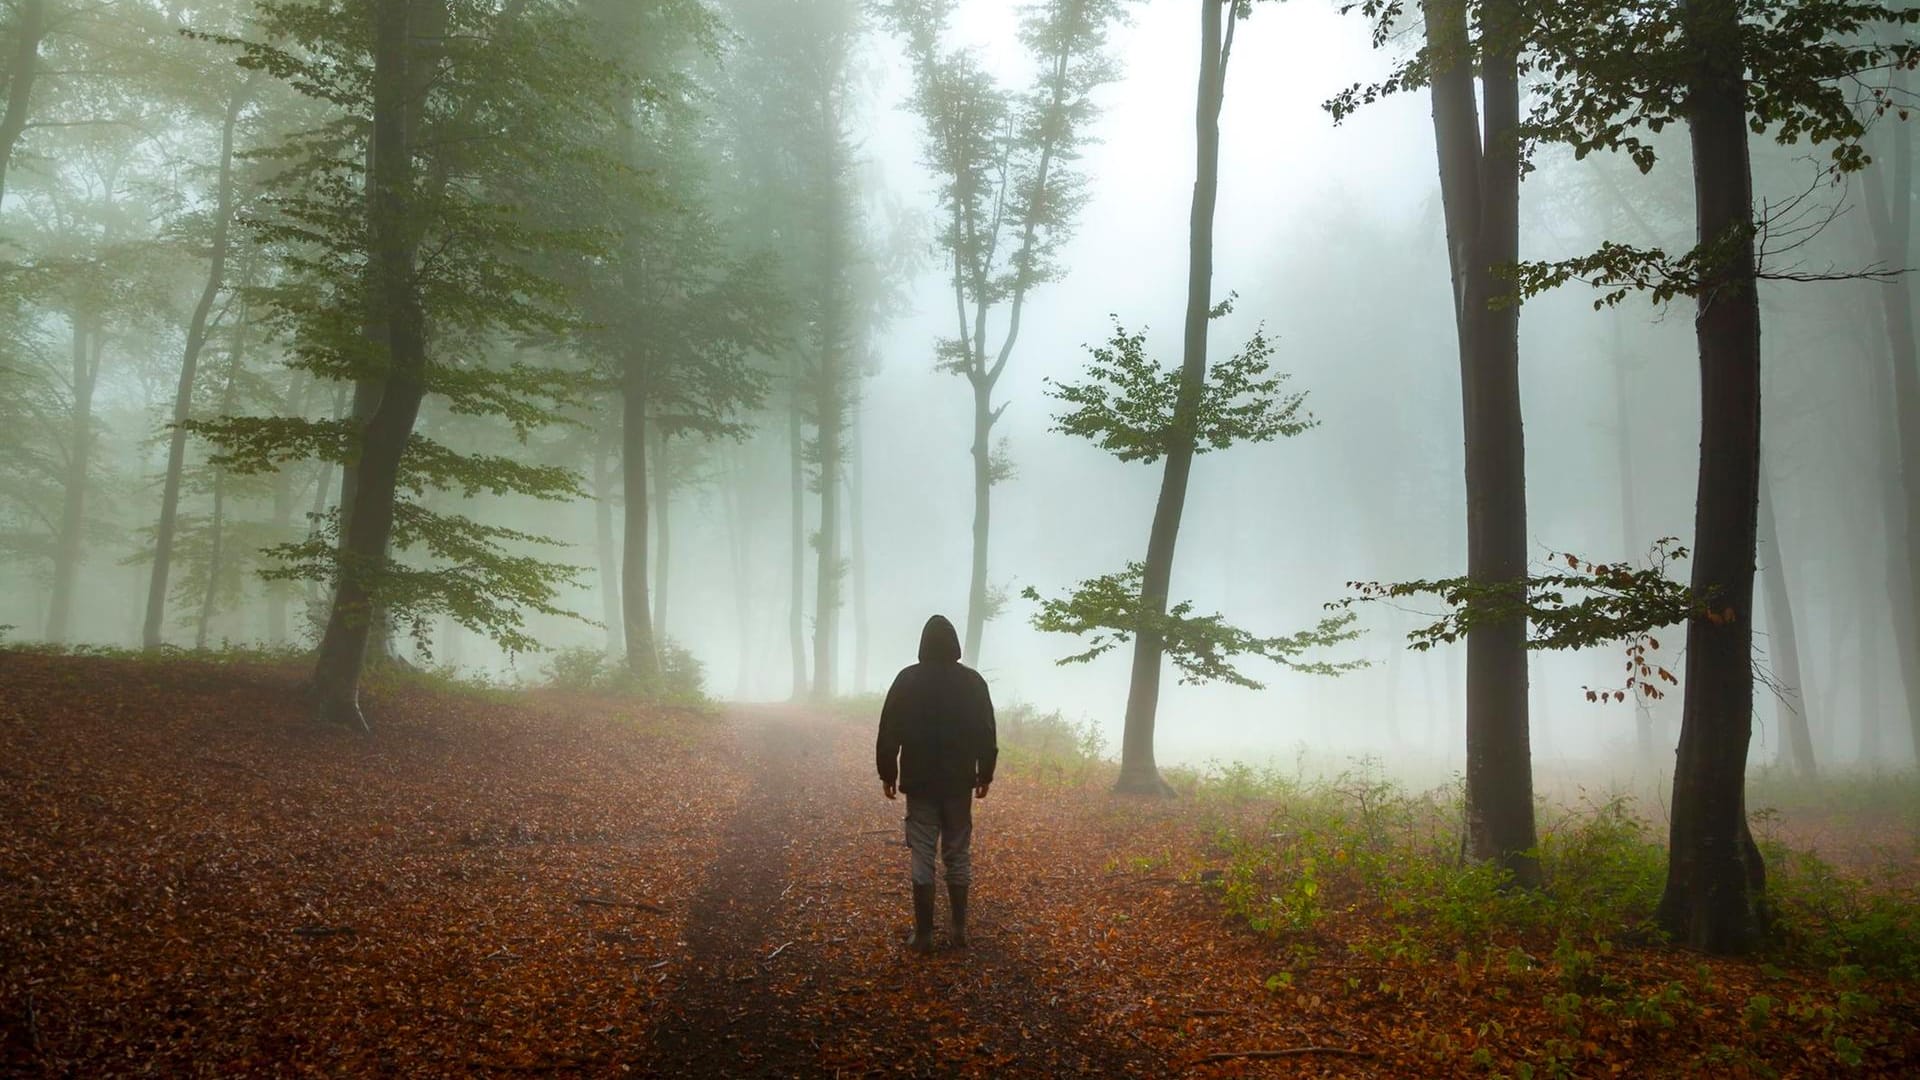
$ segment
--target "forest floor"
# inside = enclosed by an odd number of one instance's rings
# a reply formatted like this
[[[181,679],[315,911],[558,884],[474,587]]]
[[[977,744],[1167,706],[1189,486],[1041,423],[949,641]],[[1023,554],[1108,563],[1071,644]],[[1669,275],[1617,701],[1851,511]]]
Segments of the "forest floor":
[[[257,664],[71,657],[0,651],[0,1074],[69,1075],[1189,1076],[1794,1075],[1912,1075],[1920,1066],[1920,997],[1909,982],[1834,977],[1825,969],[1712,959],[1654,943],[1603,948],[1614,1008],[1582,1010],[1561,962],[1493,965],[1466,950],[1362,949],[1340,939],[1365,913],[1329,918],[1314,934],[1313,960],[1223,909],[1219,845],[1196,800],[1117,801],[1098,784],[1012,769],[978,806],[972,947],[918,958],[900,947],[909,921],[900,804],[879,797],[868,722],[780,707],[648,712],[617,699],[550,692],[476,694],[405,682],[372,693],[370,738],[305,724],[296,670]],[[1552,945],[1516,940],[1501,955],[1544,955]]]

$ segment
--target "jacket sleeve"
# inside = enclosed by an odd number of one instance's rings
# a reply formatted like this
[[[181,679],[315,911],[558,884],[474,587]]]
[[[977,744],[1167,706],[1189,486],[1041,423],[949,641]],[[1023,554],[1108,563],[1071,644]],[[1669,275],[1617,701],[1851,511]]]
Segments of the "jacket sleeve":
[[[978,678],[979,712],[977,734],[978,744],[975,751],[975,783],[981,785],[990,784],[993,779],[997,758],[997,731],[994,712],[989,690],[984,678]]]
[[[907,704],[906,672],[902,672],[893,682],[883,703],[876,742],[876,766],[879,777],[883,783],[891,785],[898,781],[898,761]]]

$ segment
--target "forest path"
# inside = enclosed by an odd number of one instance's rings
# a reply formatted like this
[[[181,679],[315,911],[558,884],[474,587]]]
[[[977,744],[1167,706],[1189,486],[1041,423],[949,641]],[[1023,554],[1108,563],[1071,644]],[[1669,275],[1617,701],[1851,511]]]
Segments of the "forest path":
[[[615,696],[546,689],[508,695],[445,691],[413,679],[371,689],[372,736],[311,726],[297,665],[85,657],[0,650],[0,1075],[764,1077],[770,1076],[1157,1077],[1412,1075],[1434,1070],[1338,1055],[1206,1063],[1204,1054],[1266,1047],[1387,1045],[1315,995],[1276,996],[1264,986],[1282,960],[1271,943],[1228,920],[1197,871],[1216,860],[1192,805],[1112,799],[1100,774],[1006,753],[990,798],[977,804],[971,947],[917,957],[902,947],[910,916],[901,803],[882,799],[871,759],[873,718],[785,708],[655,709]]]
[[[667,998],[659,1003],[642,1071],[661,1076],[780,1076],[882,1072],[907,1075],[1158,1075],[1167,1064],[1137,1045],[1115,1045],[1088,1022],[1099,1006],[1034,964],[1021,934],[1030,921],[1059,915],[1007,901],[1009,890],[995,879],[995,802],[980,803],[978,873],[981,880],[968,950],[945,949],[945,898],[939,903],[940,951],[926,958],[902,948],[909,917],[901,801],[882,800],[861,727],[793,708],[760,707],[732,709],[728,734],[737,801],[713,848],[717,853],[692,901],[684,934],[688,957]]]

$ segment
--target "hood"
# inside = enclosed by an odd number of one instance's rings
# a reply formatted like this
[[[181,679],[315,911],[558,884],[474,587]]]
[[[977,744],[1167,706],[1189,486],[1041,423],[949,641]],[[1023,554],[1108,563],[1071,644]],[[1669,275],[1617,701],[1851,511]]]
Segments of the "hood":
[[[961,647],[955,628],[947,618],[936,614],[929,618],[923,629],[918,651],[918,658],[922,663],[936,661],[957,662],[961,657]]]

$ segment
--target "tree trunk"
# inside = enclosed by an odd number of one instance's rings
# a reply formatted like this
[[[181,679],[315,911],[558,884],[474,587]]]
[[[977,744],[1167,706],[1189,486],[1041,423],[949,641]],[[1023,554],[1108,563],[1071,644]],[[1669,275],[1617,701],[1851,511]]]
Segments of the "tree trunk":
[[[621,607],[618,565],[616,561],[612,509],[613,500],[612,473],[608,457],[618,449],[604,438],[594,446],[592,477],[594,502],[595,536],[601,589],[602,617],[607,635],[607,654],[609,659],[624,662],[625,656],[624,620]]]
[[[414,5],[439,0],[373,0],[373,166],[368,183],[368,244],[375,302],[382,310],[386,345],[385,386],[363,432],[359,457],[352,465],[354,500],[343,508],[345,527],[335,594],[312,680],[320,720],[368,730],[358,702],[358,684],[366,661],[380,578],[385,570],[394,520],[398,472],[426,390],[425,318],[414,272],[419,238],[409,205],[414,170],[405,117],[409,106],[409,31]]]
[[[1453,280],[1462,386],[1467,516],[1468,577],[1479,585],[1521,584],[1528,575],[1523,433],[1518,374],[1518,307],[1495,302],[1507,289],[1499,271],[1518,260],[1518,169],[1515,136],[1520,111],[1514,53],[1490,48],[1481,59],[1484,118],[1477,124],[1466,9],[1461,0],[1433,0],[1426,4],[1428,46],[1435,56],[1431,91],[1443,206]],[[1468,849],[1474,858],[1496,862],[1524,887],[1539,883],[1532,795],[1525,620],[1479,621],[1468,634],[1466,685],[1466,800]],[[1482,38],[1498,41],[1511,36],[1501,28],[1518,25],[1520,13],[1514,0],[1496,0],[1482,7]]]
[[[850,447],[847,493],[849,506],[850,554],[850,571],[852,590],[854,643],[853,690],[855,694],[864,693],[867,685],[870,646],[867,595],[867,577],[864,517],[864,491],[863,476],[865,447],[858,403],[856,402],[850,429]]]
[[[628,670],[649,694],[658,691],[661,671],[651,613],[648,580],[649,515],[647,485],[648,396],[644,378],[644,360],[637,354],[629,354],[626,375],[622,382],[622,470],[624,511],[624,541],[620,590]]]
[[[1758,945],[1765,931],[1764,866],[1750,833],[1743,803],[1753,704],[1752,627],[1761,419],[1761,356],[1744,72],[1737,0],[1688,0],[1685,13],[1684,37],[1693,54],[1688,117],[1693,153],[1698,242],[1727,252],[1722,261],[1706,267],[1696,319],[1701,378],[1702,421],[1691,588],[1715,607],[1718,616],[1688,622],[1684,704],[1671,807],[1669,867],[1657,918],[1677,939],[1712,953],[1746,953]]]
[[[841,431],[837,416],[840,412],[837,374],[831,373],[840,360],[823,356],[819,407],[824,411],[819,427],[820,487],[820,521],[817,540],[816,607],[814,630],[814,669],[810,697],[819,703],[833,699],[838,649],[838,610],[840,599]]]
[[[652,624],[656,648],[670,640],[667,629],[667,609],[669,597],[671,542],[670,512],[673,489],[673,478],[669,453],[669,436],[664,425],[656,416],[654,427],[654,457],[650,465],[656,529],[654,559]]]
[[[76,310],[72,317],[71,365],[71,402],[60,530],[56,545],[51,601],[46,640],[58,644],[67,642],[74,592],[83,551],[84,507],[94,440],[92,406],[104,341],[98,319]]]
[[[793,683],[791,696],[797,701],[806,699],[808,691],[807,655],[804,629],[805,541],[805,491],[804,448],[801,427],[798,376],[799,363],[796,359],[792,401],[789,407],[789,481],[791,500],[790,529],[790,586],[788,628]]]
[[[267,638],[269,645],[283,647],[288,641],[288,613],[289,583],[282,581],[267,581],[266,586],[267,612]],[[275,472],[273,480],[271,530],[277,542],[286,537],[291,530],[294,495],[291,473],[282,468]]]
[[[1889,564],[1896,644],[1907,701],[1907,714],[1916,760],[1920,760],[1920,637],[1915,621],[1920,611],[1920,575],[1913,571],[1920,563],[1920,351],[1917,347],[1911,283],[1903,275],[1873,286],[1879,295],[1891,359],[1893,402],[1901,499],[1889,509]],[[1910,266],[1914,169],[1912,132],[1907,122],[1893,122],[1888,140],[1891,184],[1879,160],[1863,172],[1864,195],[1878,264],[1894,270]],[[1904,92],[1908,76],[1898,71],[1894,76],[1896,91]]]
[[[736,700],[745,700],[750,692],[753,583],[751,579],[752,563],[749,555],[748,518],[745,505],[747,488],[751,478],[744,461],[745,454],[737,444],[731,450],[733,474],[723,494],[729,545],[729,561],[736,629],[736,672],[733,695]]]
[[[31,107],[31,94],[39,70],[39,50],[47,31],[46,0],[19,0],[17,7],[18,16],[14,28],[14,54],[9,65],[4,115],[0,115],[0,198],[4,198],[6,180],[13,152],[27,125]]]
[[[226,472],[217,464],[214,468],[213,501],[209,527],[209,549],[206,586],[197,620],[195,647],[198,651],[206,648],[215,607],[224,550],[224,503]],[[228,415],[232,412],[244,354],[244,333],[246,315],[244,307],[236,322],[229,352],[228,370],[219,405],[219,415]]]
[[[232,213],[232,162],[236,122],[249,93],[249,86],[234,89],[223,120],[216,187],[216,203],[208,275],[188,325],[172,418],[166,471],[142,636],[143,649],[157,649],[161,643],[171,557],[187,439],[186,424],[190,416],[194,380],[199,356],[205,345],[212,308],[223,287]]]
[[[1140,603],[1143,615],[1158,616],[1166,613],[1173,559],[1191,469],[1198,412],[1205,386],[1210,313],[1214,222],[1218,184],[1219,120],[1233,35],[1232,7],[1221,0],[1203,0],[1201,7],[1201,62],[1196,98],[1196,168],[1190,212],[1189,269],[1181,376],[1161,487],[1149,536]],[[1144,626],[1137,631],[1123,730],[1121,770],[1114,791],[1131,794],[1171,794],[1171,789],[1159,775],[1154,755],[1154,733],[1164,645],[1158,630]]]
[[[1619,481],[1620,511],[1623,557],[1634,557],[1649,540],[1643,536],[1635,487],[1634,438],[1631,419],[1632,407],[1628,374],[1628,353],[1623,343],[1622,316],[1616,308],[1607,314],[1609,329],[1609,363],[1614,389],[1616,465]],[[1651,770],[1657,768],[1652,708],[1644,695],[1635,693],[1635,741],[1639,768]]]
[[[1779,689],[1779,761],[1791,766],[1798,775],[1811,778],[1817,773],[1807,710],[1810,697],[1805,691],[1792,605],[1776,518],[1774,488],[1768,472],[1762,463],[1759,484],[1757,544],[1764,553],[1764,579],[1769,636],[1768,654]]]

